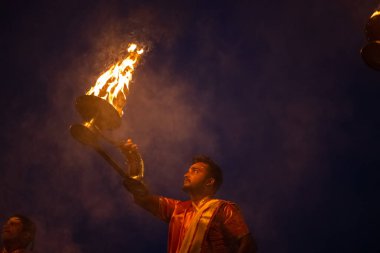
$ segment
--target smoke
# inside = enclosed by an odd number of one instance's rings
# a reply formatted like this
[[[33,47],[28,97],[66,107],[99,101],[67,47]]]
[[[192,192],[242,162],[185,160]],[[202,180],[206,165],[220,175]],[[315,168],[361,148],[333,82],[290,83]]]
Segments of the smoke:
[[[98,252],[104,252],[108,241],[91,243],[85,237],[98,236],[94,231],[105,230],[116,233],[113,244],[122,248],[144,237],[147,242],[152,241],[148,234],[155,233],[163,242],[153,241],[151,248],[158,244],[164,252],[165,230],[157,220],[153,226],[150,217],[134,204],[130,196],[122,187],[121,180],[107,163],[89,148],[77,143],[70,135],[68,130],[69,124],[82,122],[74,107],[75,98],[85,93],[101,73],[122,56],[130,42],[141,42],[148,48],[145,60],[136,72],[122,127],[111,134],[117,140],[131,137],[138,145],[144,157],[146,166],[146,179],[152,190],[179,196],[181,178],[196,148],[201,145],[206,152],[216,151],[215,134],[203,124],[204,115],[209,109],[202,105],[201,99],[206,99],[192,82],[181,76],[173,67],[176,63],[171,53],[177,37],[183,32],[181,11],[171,15],[154,5],[130,6],[118,3],[106,4],[101,2],[88,9],[84,16],[76,17],[62,26],[71,31],[61,30],[67,35],[62,52],[54,56],[43,54],[47,59],[36,67],[37,81],[44,84],[44,108],[23,114],[19,123],[14,125],[12,132],[6,135],[7,151],[2,157],[4,169],[3,174],[1,210],[6,214],[10,214],[16,210],[30,216],[36,221],[38,229],[36,243],[37,251],[66,252],[94,252],[90,245],[95,244]],[[168,54],[154,54],[156,44]],[[147,246],[136,245],[128,248],[137,252]],[[123,227],[122,231],[108,227],[110,223]],[[132,232],[139,227],[140,238]],[[51,43],[61,43],[53,38]]]
[[[338,169],[334,168],[335,155],[353,154],[354,146],[348,125],[353,122],[355,111],[351,89],[364,67],[360,65],[356,50],[361,46],[362,16],[370,7],[358,8],[362,2],[347,3],[339,1],[326,5],[316,1],[307,2],[293,1],[273,6],[243,3],[232,6],[196,6],[191,4],[159,3],[124,3],[120,1],[97,1],[87,4],[68,1],[64,4],[48,3],[36,13],[24,11],[20,21],[13,21],[24,40],[15,37],[9,43],[15,42],[12,64],[25,71],[7,80],[15,86],[21,83],[22,95],[16,88],[5,93],[14,95],[2,101],[5,114],[2,139],[3,147],[0,190],[2,219],[15,212],[28,214],[36,221],[38,229],[36,245],[39,251],[64,252],[104,252],[108,250],[139,252],[165,252],[166,226],[137,207],[122,186],[120,178],[105,161],[89,148],[75,141],[69,134],[68,126],[82,121],[74,107],[75,99],[85,93],[101,73],[123,56],[129,42],[143,43],[148,49],[136,71],[120,128],[108,133],[115,140],[131,138],[138,144],[146,165],[146,181],[152,192],[182,199],[187,197],[180,191],[182,177],[193,154],[205,153],[214,158],[224,170],[225,181],[219,196],[238,203],[251,229],[258,238],[260,248],[265,251],[304,252],[308,244],[316,245],[312,238],[320,238],[333,219],[322,207],[332,203],[329,198]],[[313,223],[316,212],[329,221],[319,224]],[[123,159],[114,147],[107,147],[122,165]],[[303,242],[296,246],[290,244],[293,234]],[[308,225],[315,227],[306,239],[304,231]],[[19,62],[31,50],[24,64]]]

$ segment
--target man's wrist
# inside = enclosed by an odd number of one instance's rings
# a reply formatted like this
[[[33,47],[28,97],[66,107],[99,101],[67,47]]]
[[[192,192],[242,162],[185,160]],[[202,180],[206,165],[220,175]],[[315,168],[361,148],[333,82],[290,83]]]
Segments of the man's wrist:
[[[126,178],[125,178],[123,183],[125,188],[131,193],[135,196],[134,197],[142,198],[149,195],[149,191],[148,189],[143,182],[129,177],[128,177]]]

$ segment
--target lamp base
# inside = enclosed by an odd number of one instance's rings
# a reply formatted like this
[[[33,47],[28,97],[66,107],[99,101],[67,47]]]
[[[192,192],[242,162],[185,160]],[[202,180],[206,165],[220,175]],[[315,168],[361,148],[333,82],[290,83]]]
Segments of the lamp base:
[[[75,139],[83,144],[88,145],[94,147],[98,147],[98,136],[92,131],[87,127],[81,124],[75,124],[70,126],[70,132],[71,134]]]
[[[380,41],[371,41],[361,49],[361,55],[366,64],[372,68],[380,71]]]
[[[75,105],[76,109],[86,122],[94,121],[91,123],[101,130],[109,130],[117,128],[121,125],[121,118],[119,114],[115,108],[111,104],[104,100],[98,97],[90,95],[84,95],[77,98]]]

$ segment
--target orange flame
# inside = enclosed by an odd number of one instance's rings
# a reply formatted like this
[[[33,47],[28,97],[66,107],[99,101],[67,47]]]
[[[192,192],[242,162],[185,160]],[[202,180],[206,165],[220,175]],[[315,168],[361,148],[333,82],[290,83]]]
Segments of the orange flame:
[[[371,16],[370,18],[374,18],[372,17],[379,15],[380,13],[379,9],[378,11],[377,9]]]
[[[123,108],[126,104],[127,98],[129,91],[129,84],[132,79],[132,74],[140,58],[144,51],[142,48],[138,48],[137,44],[130,44],[128,48],[128,54],[127,58],[122,61],[117,63],[111,67],[97,79],[96,83],[85,95],[93,95],[101,98],[109,102],[118,112],[121,117],[123,114]]]

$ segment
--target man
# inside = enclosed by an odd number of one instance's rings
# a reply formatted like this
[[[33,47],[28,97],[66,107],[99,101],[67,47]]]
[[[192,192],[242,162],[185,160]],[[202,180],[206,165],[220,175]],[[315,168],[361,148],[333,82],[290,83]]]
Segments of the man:
[[[36,229],[35,224],[28,218],[22,215],[12,215],[6,222],[3,226],[1,237],[2,243],[2,253],[26,253],[32,251],[33,245]]]
[[[249,252],[256,252],[256,246],[243,219],[236,205],[231,202],[213,198],[222,183],[223,179],[221,170],[217,164],[209,158],[205,156],[195,157],[192,164],[184,176],[183,189],[189,196],[191,200],[185,201],[181,201],[151,194],[142,182],[128,178],[124,182],[126,189],[132,193],[137,204],[169,224],[168,247],[168,253],[202,253],[215,252],[219,253],[230,252],[246,253]],[[121,150],[126,156],[129,166],[134,170],[142,164],[131,158],[139,154],[136,145],[129,140],[121,146]]]

